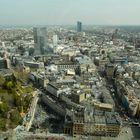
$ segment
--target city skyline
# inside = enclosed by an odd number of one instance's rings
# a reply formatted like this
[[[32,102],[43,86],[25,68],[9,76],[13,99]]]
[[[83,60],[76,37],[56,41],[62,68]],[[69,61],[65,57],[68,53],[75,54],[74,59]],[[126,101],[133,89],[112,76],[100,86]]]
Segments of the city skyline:
[[[140,20],[138,14],[140,12],[139,8],[140,2],[139,0],[132,1],[130,0],[116,0],[118,1],[112,0],[75,0],[77,1],[71,0],[26,0],[22,1],[16,0],[8,1],[10,0],[0,0],[0,25],[75,25],[77,21],[81,21],[84,25],[140,25]]]

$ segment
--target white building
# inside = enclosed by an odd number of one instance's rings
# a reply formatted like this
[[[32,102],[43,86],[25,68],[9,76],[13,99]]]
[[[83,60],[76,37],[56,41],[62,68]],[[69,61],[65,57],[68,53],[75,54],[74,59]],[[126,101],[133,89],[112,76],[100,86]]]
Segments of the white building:
[[[57,35],[53,35],[53,45],[56,46],[57,46],[58,40],[58,36]]]

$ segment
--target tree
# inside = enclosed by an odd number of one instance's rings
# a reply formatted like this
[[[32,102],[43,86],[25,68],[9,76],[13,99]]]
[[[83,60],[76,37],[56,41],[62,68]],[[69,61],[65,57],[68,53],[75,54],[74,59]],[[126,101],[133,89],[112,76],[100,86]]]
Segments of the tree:
[[[3,85],[5,81],[5,78],[1,75],[0,76],[0,86],[4,86]]]
[[[9,83],[8,81],[6,85],[7,89],[11,90],[14,86],[13,82],[11,81],[9,81]]]
[[[21,97],[19,95],[15,94],[14,97],[15,105],[17,106],[21,106]]]
[[[32,96],[31,95],[27,95],[26,97],[25,95],[24,102],[24,110],[26,110],[29,106],[32,99]]]
[[[10,113],[10,117],[11,121],[12,121],[17,124],[20,122],[21,118],[20,113],[19,114],[18,110],[14,109],[16,110],[14,110]]]
[[[27,93],[31,93],[33,90],[32,86],[30,84],[28,87],[24,88],[24,92]]]
[[[5,114],[5,113],[9,111],[9,107],[7,103],[1,103],[0,106],[0,113],[3,117]]]
[[[12,74],[12,79],[11,79],[15,85],[17,84],[17,80],[14,74]]]
[[[0,118],[0,129],[5,131],[6,129],[5,124],[6,126],[6,119],[2,118]]]

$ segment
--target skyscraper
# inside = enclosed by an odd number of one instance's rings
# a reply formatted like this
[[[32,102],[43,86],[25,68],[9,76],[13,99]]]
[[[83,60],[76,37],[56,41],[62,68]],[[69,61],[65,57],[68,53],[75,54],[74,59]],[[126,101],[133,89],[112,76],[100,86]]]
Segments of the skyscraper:
[[[77,32],[81,32],[82,30],[82,22],[78,21],[77,24]]]
[[[47,29],[44,27],[38,28],[34,27],[36,28],[33,28],[34,39],[35,45],[35,53],[36,55],[43,54],[44,54],[44,50],[47,46]]]
[[[57,35],[53,35],[53,45],[56,46],[57,46],[58,38],[58,36]]]

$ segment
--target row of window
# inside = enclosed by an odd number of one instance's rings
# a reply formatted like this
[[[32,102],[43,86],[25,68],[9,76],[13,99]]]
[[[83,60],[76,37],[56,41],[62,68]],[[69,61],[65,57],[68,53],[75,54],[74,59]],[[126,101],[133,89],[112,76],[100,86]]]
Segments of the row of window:
[[[77,67],[76,65],[59,65],[58,68],[61,69],[73,69]]]

